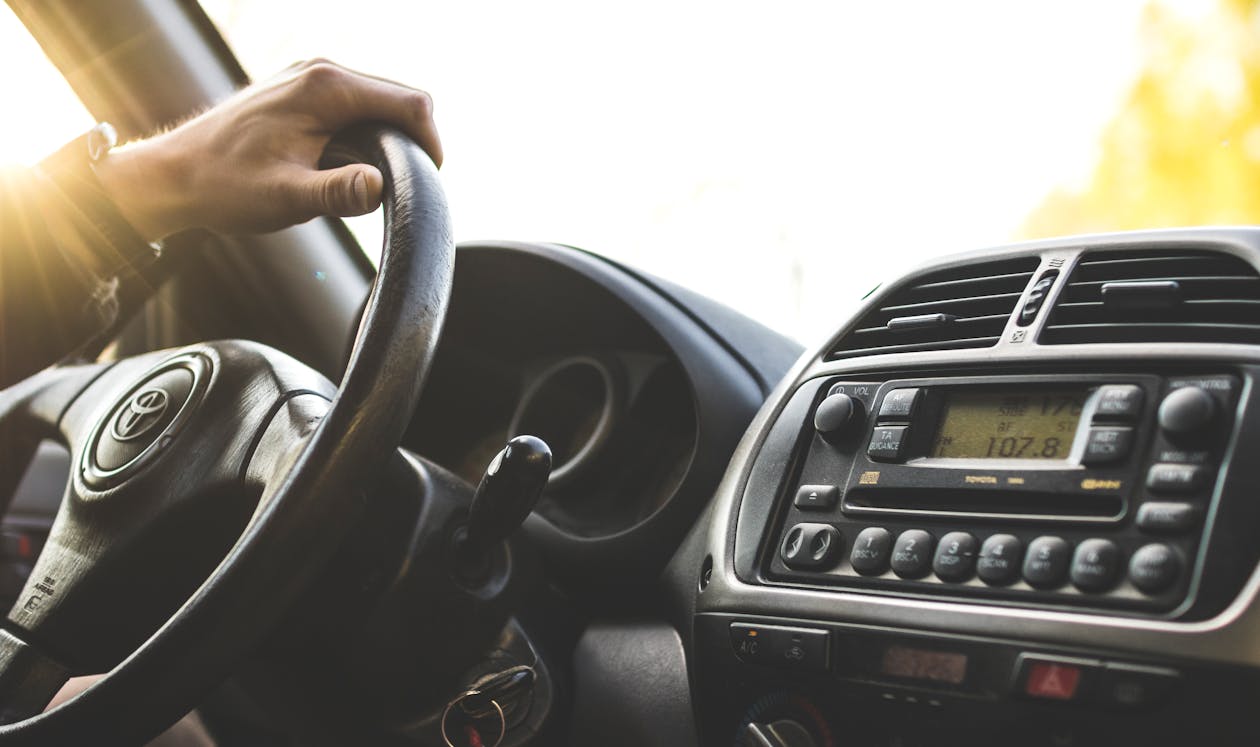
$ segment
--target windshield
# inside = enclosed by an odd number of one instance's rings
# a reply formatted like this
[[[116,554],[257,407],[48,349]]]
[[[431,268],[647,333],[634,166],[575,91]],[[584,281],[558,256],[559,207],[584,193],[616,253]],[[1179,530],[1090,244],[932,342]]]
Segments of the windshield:
[[[21,73],[5,75],[2,88],[5,100],[15,104],[12,110],[6,109],[0,123],[0,168],[16,165],[31,166],[60,146],[91,128],[95,122],[61,75],[6,3],[0,3],[0,64],[7,70]]]
[[[265,76],[301,58],[324,57],[431,91],[446,150],[445,180],[455,214],[457,239],[504,238],[558,241],[598,252],[689,286],[805,342],[825,334],[879,281],[932,256],[1020,239],[1092,231],[1198,224],[1254,222],[1260,209],[1259,46],[1255,3],[1240,0],[1076,2],[835,3],[640,2],[618,6],[580,1],[466,3],[307,0],[299,6],[256,0],[206,0],[205,7],[253,77]],[[379,218],[351,223],[370,254],[379,251]]]

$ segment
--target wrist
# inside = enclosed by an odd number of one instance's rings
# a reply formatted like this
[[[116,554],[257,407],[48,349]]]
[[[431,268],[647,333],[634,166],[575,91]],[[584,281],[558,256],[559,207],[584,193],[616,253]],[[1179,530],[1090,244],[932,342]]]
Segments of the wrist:
[[[189,206],[179,154],[169,149],[161,137],[133,143],[113,150],[93,167],[99,181],[122,215],[146,241],[157,241],[183,230],[194,227],[189,219]]]

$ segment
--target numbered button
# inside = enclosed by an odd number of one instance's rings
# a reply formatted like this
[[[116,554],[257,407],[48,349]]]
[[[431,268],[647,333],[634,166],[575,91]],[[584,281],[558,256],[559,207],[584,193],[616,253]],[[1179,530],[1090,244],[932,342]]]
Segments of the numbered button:
[[[1074,554],[1070,572],[1072,582],[1078,589],[1088,592],[1101,592],[1110,589],[1115,583],[1121,569],[1121,552],[1115,543],[1106,539],[1093,538],[1085,540],[1078,545]]]
[[[850,556],[850,561],[855,571],[863,575],[880,575],[888,569],[893,542],[893,536],[888,530],[880,527],[868,527],[860,532],[854,541]]]
[[[1006,585],[1014,582],[1019,577],[1023,555],[1023,543],[1018,537],[1008,534],[997,534],[986,539],[981,547],[977,565],[977,576],[988,585]]]
[[[893,549],[891,560],[891,567],[898,576],[909,579],[922,578],[931,570],[933,556],[934,540],[932,535],[922,530],[907,530],[899,536]]]
[[[974,536],[966,532],[950,532],[943,536],[937,547],[933,562],[933,570],[941,580],[949,582],[961,582],[970,578],[974,570],[976,561],[977,541]]]
[[[1066,578],[1072,549],[1063,538],[1051,536],[1036,537],[1030,544],[1023,566],[1023,577],[1031,586],[1041,589],[1048,589],[1060,586]]]

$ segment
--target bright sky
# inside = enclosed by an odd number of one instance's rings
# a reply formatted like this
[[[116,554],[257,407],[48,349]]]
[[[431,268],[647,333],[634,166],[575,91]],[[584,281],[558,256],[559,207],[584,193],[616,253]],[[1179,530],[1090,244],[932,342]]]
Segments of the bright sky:
[[[251,0],[206,0],[205,5],[254,78],[265,76],[297,59],[319,56],[425,88],[434,95],[448,159],[443,169],[460,239],[505,238],[560,241],[603,253],[688,285],[806,342],[824,336],[873,284],[931,256],[1007,241],[1052,187],[1083,183],[1097,158],[1098,138],[1137,72],[1140,61],[1138,23],[1146,0],[1023,2],[715,2],[647,0],[617,6],[580,0],[537,2],[419,2],[307,0],[299,5]],[[0,8],[0,55],[10,99],[30,101],[38,114],[0,122],[0,160],[31,160],[89,126],[87,116],[60,102],[64,86],[23,62],[34,47],[18,33],[7,8]],[[378,218],[352,225],[371,252],[379,241]]]

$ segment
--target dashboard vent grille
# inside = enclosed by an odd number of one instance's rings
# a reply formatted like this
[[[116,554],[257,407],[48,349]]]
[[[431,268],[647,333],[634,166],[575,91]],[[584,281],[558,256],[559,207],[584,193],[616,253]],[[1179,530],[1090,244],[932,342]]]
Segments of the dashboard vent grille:
[[[1085,255],[1074,270],[1053,309],[1039,340],[1043,344],[1066,344],[1112,342],[1200,342],[1260,344],[1260,276],[1246,260],[1225,253],[1192,249],[1142,252],[1120,251],[1095,252]]]
[[[930,273],[888,295],[877,309],[870,311],[860,319],[855,331],[843,338],[831,354],[830,359],[845,358],[876,354],[931,350],[988,347],[997,343],[1010,317],[1039,264],[1035,256],[1016,259],[977,263]]]

